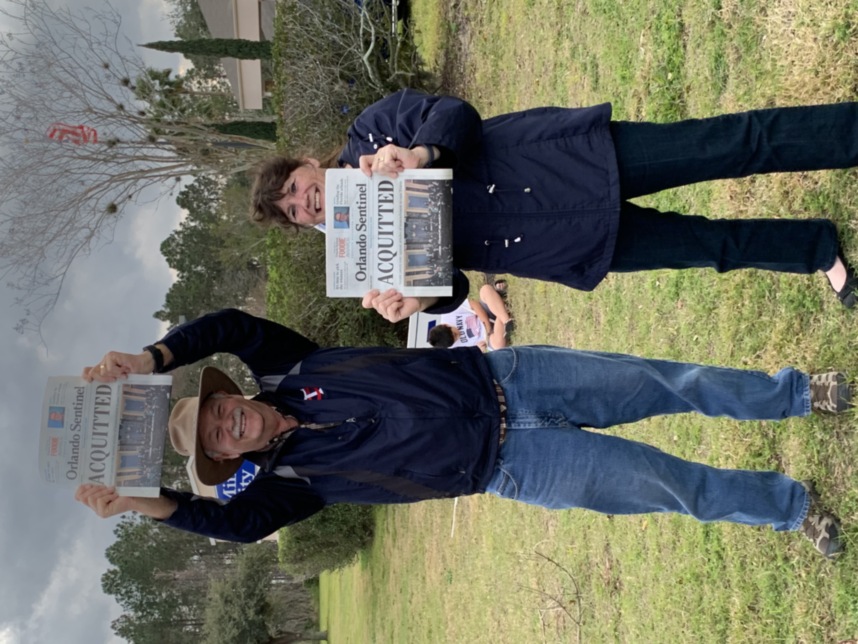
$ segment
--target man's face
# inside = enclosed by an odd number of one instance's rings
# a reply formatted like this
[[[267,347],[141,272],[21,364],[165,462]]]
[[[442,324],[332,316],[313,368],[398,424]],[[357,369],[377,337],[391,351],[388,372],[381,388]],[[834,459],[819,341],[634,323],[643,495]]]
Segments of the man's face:
[[[239,395],[214,394],[204,401],[200,411],[198,431],[201,444],[206,453],[216,460],[227,460],[236,458],[245,453],[262,450],[276,437],[297,423],[293,418],[285,418],[269,405],[258,401],[248,400]]]

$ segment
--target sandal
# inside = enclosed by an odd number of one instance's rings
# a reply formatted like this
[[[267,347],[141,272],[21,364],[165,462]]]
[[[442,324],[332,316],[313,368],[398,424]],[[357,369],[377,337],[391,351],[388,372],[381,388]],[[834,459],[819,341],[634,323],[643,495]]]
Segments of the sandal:
[[[507,338],[515,331],[516,324],[514,318],[510,318],[510,319],[504,326],[504,333]]]
[[[858,276],[852,266],[845,260],[843,255],[839,253],[838,257],[844,265],[846,272],[846,279],[844,285],[840,290],[835,292],[841,303],[848,309],[852,309],[858,302]]]

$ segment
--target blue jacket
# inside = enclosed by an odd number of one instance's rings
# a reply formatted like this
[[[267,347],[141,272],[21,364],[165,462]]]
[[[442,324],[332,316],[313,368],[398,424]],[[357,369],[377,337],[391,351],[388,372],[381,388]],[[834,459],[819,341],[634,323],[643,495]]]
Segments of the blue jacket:
[[[610,104],[576,109],[546,107],[503,115],[483,121],[475,109],[465,101],[447,96],[429,96],[413,90],[404,90],[378,101],[361,113],[349,129],[347,143],[339,161],[357,167],[359,158],[390,142],[408,148],[423,144],[439,146],[443,154],[433,165],[453,168],[453,262],[458,269],[503,273],[557,282],[582,290],[593,290],[606,275],[612,258],[618,228],[620,201],[616,156],[609,129]],[[451,311],[467,297],[467,279],[457,272],[454,297],[440,302],[432,312]]]
[[[174,367],[193,362],[217,352],[234,353],[249,367],[262,392],[258,397],[305,422],[336,424],[325,431],[299,428],[274,452],[246,455],[263,469],[250,486],[224,505],[210,500],[194,500],[191,495],[166,489],[161,492],[179,503],[178,509],[165,523],[222,540],[255,541],[282,526],[299,521],[331,503],[400,503],[483,492],[497,460],[500,414],[490,371],[479,349],[429,350],[378,348],[323,348],[284,326],[235,310],[223,310],[178,327],[161,340],[174,353]]]

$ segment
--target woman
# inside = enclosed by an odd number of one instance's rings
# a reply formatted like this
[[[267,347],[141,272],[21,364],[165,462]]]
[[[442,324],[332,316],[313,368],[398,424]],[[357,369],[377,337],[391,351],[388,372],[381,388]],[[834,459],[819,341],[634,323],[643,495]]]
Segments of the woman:
[[[694,182],[764,173],[853,167],[858,164],[858,103],[754,111],[669,124],[612,122],[610,104],[574,109],[545,107],[482,120],[476,110],[464,100],[403,90],[368,107],[349,128],[345,146],[332,161],[274,159],[261,166],[253,192],[253,220],[286,228],[314,226],[324,221],[324,167],[360,167],[368,176],[375,172],[393,176],[403,168],[453,167],[453,254],[456,268],[509,274],[557,282],[589,292],[609,273],[671,268],[710,267],[722,272],[744,267],[804,274],[823,271],[841,302],[850,309],[858,299],[858,279],[841,253],[834,223],[823,219],[799,220],[770,219],[719,220],[640,207],[626,200]],[[363,301],[393,322],[422,309],[437,313],[452,311],[468,296],[468,280],[457,270],[452,298],[403,298],[397,291],[369,292]]]

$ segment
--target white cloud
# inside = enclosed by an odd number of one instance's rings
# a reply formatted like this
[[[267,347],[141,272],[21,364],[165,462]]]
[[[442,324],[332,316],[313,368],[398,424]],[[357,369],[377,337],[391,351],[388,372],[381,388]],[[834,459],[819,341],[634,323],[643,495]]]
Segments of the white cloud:
[[[72,500],[72,489],[56,488],[40,481],[37,464],[37,429],[43,386],[48,375],[75,374],[110,349],[133,351],[160,337],[163,325],[151,315],[161,307],[166,292],[174,278],[158,247],[183,215],[170,196],[158,202],[131,206],[117,226],[115,240],[73,264],[57,307],[43,327],[47,350],[35,335],[16,335],[11,329],[23,313],[13,305],[14,293],[0,288],[0,330],[0,351],[6,376],[0,386],[0,432],[4,437],[4,450],[0,451],[0,483],[6,492],[0,499],[0,516],[4,517],[0,543],[0,644],[59,642],[66,644],[101,644],[121,641],[110,632],[110,623],[121,611],[111,598],[102,594],[99,580],[107,565],[102,553],[111,541],[114,522],[101,520]],[[124,16],[123,30],[132,43],[172,38],[162,0],[111,0],[110,4]],[[181,56],[138,50],[149,64],[165,67],[181,63]],[[50,0],[56,5],[77,9],[101,4],[90,0]]]
[[[64,550],[43,592],[36,602],[31,615],[21,630],[24,641],[31,642],[70,641],[69,636],[77,631],[82,618],[97,607],[103,621],[100,629],[104,638],[109,631],[109,623],[121,613],[120,608],[109,598],[101,592],[100,577],[92,572],[106,570],[107,562],[98,550],[94,549],[89,541],[94,539],[102,548],[106,545],[95,530],[88,530]],[[96,632],[91,632],[92,642],[102,638],[95,637]]]
[[[171,272],[163,256],[158,251],[161,243],[171,231],[175,229],[187,214],[174,203],[170,203],[168,199],[164,199],[158,204],[148,205],[140,209],[139,214],[131,223],[132,250],[136,259],[142,262],[146,270],[157,271],[164,274],[169,273],[175,280],[175,273]]]
[[[88,573],[95,569],[107,569],[107,563],[103,556],[94,552],[82,538],[78,538],[63,554],[40,601],[36,605],[33,616],[34,621],[41,619],[49,611],[59,604],[63,606],[63,611],[74,617],[79,616],[90,600],[89,593],[101,590],[99,581]],[[92,529],[85,537],[93,538]]]
[[[15,644],[20,641],[18,632],[11,626],[7,626],[0,629],[0,644]]]

